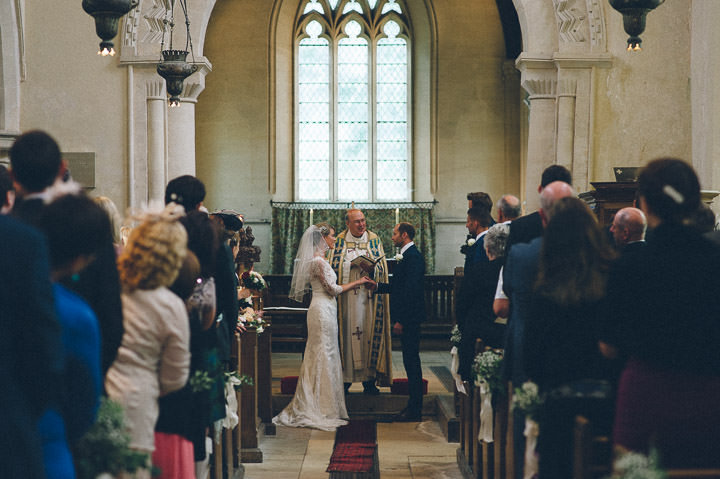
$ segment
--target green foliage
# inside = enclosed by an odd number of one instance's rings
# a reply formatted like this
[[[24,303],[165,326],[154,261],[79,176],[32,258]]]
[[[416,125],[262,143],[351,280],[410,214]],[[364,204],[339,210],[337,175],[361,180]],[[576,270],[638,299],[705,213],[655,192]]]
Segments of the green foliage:
[[[108,399],[103,397],[98,411],[97,420],[80,440],[74,449],[78,479],[95,479],[99,474],[106,473],[116,475],[122,472],[133,473],[149,464],[150,455],[130,448],[130,437],[126,430],[124,423],[124,415],[122,406]]]
[[[235,371],[231,372],[225,372],[226,382],[231,381],[236,391],[241,389],[243,385],[253,386],[254,384],[253,378],[247,375],[238,373],[239,372]]]

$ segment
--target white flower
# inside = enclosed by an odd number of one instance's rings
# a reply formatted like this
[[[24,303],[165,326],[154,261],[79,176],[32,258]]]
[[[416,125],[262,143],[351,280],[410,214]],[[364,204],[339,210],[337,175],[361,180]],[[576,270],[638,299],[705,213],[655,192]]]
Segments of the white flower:
[[[400,253],[399,253],[395,255],[395,260],[399,262],[403,260],[403,255]]]
[[[471,238],[467,240],[467,246],[473,246],[476,242],[476,240],[472,238]]]
[[[257,334],[261,334],[264,330],[263,326],[258,326],[256,330]]]

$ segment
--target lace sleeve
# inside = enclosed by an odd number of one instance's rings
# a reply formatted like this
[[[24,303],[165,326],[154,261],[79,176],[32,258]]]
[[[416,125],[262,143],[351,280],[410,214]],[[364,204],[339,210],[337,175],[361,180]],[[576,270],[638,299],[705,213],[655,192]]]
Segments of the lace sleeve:
[[[338,296],[342,291],[342,287],[338,285],[335,273],[327,262],[322,257],[317,257],[312,260],[311,273],[313,277],[318,279],[321,283],[326,292],[332,296]]]

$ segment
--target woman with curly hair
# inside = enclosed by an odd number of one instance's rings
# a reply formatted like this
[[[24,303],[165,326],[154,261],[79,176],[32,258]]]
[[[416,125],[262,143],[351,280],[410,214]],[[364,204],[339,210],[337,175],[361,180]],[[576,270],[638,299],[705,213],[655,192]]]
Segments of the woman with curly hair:
[[[182,388],[187,381],[190,361],[188,316],[183,301],[168,289],[175,279],[187,253],[187,235],[185,229],[168,209],[161,214],[151,215],[132,231],[127,245],[118,259],[118,265],[123,292],[122,299],[125,332],[117,357],[107,374],[105,384],[108,396],[124,406],[132,447],[138,450],[149,452],[154,450],[154,428],[158,415],[158,397]]]

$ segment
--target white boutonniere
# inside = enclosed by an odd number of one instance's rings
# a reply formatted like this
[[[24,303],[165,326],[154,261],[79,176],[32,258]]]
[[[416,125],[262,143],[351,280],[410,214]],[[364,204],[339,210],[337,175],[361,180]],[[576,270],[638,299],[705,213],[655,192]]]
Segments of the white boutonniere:
[[[477,241],[473,238],[469,238],[466,243],[469,247],[473,246],[476,242]]]
[[[395,260],[398,262],[399,262],[403,260],[403,255],[401,253],[397,253],[395,256]]]

